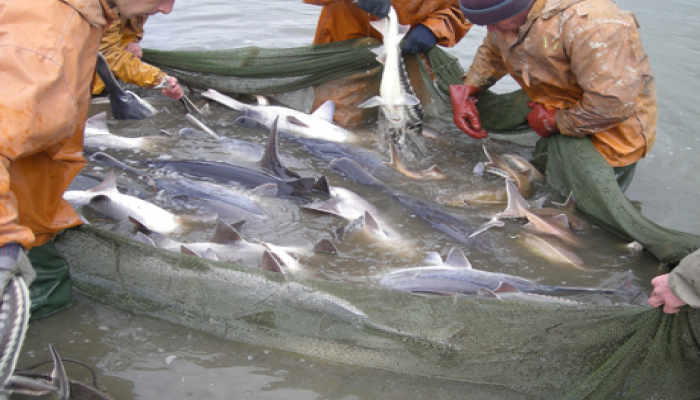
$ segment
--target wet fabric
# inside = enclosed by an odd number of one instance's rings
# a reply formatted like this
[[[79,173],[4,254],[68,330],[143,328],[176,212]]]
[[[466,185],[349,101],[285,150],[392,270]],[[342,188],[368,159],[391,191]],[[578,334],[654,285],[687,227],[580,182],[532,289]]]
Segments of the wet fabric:
[[[489,32],[464,77],[464,83],[484,89],[489,87],[507,74],[513,77],[533,101],[543,104],[550,110],[557,109],[557,126],[563,134],[574,137],[590,136],[595,146],[613,167],[625,166],[637,161],[649,152],[655,140],[657,112],[654,79],[648,57],[643,50],[636,21],[631,13],[621,10],[611,0],[538,0],[534,4],[525,24],[521,27],[518,36],[508,37],[500,31]]]
[[[127,45],[133,42],[138,43],[143,38],[146,19],[141,17],[130,19],[122,18],[112,23],[106,31],[99,46],[99,50],[104,56],[115,77],[127,83],[143,87],[152,87],[158,85],[165,78],[166,74],[156,67],[143,62],[138,57],[126,50]],[[94,77],[93,95],[102,93],[106,87],[97,74]]]
[[[313,111],[329,99],[333,99],[336,106],[335,122],[342,126],[359,126],[376,119],[378,114],[378,109],[363,109],[356,106],[379,94],[378,89],[382,70],[376,69],[371,71],[365,71],[346,77],[343,81],[321,86],[315,88],[315,99],[312,107]],[[405,0],[394,0],[392,4],[396,11],[400,24],[408,25],[413,29],[419,24],[429,29],[436,36],[438,45],[450,47],[456,45],[473,25],[465,21],[456,0],[433,0],[427,1]],[[318,21],[314,44],[338,42],[350,39],[369,38],[381,39],[381,34],[370,25],[370,21],[378,20],[349,1],[327,0],[303,0],[309,4],[324,5]],[[409,82],[416,82],[419,78],[416,74],[416,69],[407,68]]]
[[[30,288],[30,292],[31,306],[30,310],[32,319],[39,319],[53,314],[70,306],[71,304],[71,284],[69,268],[66,260],[57,250],[53,241],[49,241],[43,245],[31,249],[27,255],[36,273],[36,277]]]
[[[82,148],[83,129],[90,101],[90,84],[94,72],[99,41],[106,20],[99,1],[95,0],[51,1],[28,0],[7,2],[0,11],[0,80],[4,86],[0,98],[0,223],[0,243],[17,242],[28,248],[45,243],[61,230],[81,223],[79,217],[61,196],[83,165]]]
[[[489,398],[475,393],[473,398],[559,400],[582,399],[695,399],[700,391],[700,310],[685,308],[677,315],[665,315],[658,309],[635,306],[609,306],[508,301],[413,294],[376,286],[334,282],[275,273],[203,259],[161,249],[88,225],[63,232],[57,239],[57,247],[69,261],[76,290],[88,296],[116,308],[161,319],[209,333],[228,340],[284,350],[341,363],[426,377],[423,385],[441,385],[465,382],[482,384]]]

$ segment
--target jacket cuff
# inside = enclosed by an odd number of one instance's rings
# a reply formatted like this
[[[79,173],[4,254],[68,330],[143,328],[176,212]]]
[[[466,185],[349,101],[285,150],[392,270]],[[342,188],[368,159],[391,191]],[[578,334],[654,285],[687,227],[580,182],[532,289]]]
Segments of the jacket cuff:
[[[669,286],[674,293],[678,297],[684,302],[694,308],[700,308],[700,249],[684,258],[674,270],[669,275]]]

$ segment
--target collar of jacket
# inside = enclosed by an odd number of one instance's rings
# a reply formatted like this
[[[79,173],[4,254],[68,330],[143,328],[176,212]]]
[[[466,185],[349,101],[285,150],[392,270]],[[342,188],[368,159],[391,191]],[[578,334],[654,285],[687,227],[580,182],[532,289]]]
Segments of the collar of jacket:
[[[527,34],[534,23],[538,19],[548,19],[560,13],[567,8],[575,4],[586,0],[535,0],[535,1],[531,10],[527,17],[525,24],[520,28],[518,36],[516,40],[513,44],[514,45],[520,42]]]
[[[103,28],[109,25],[113,20],[118,19],[118,15],[115,14],[105,2],[105,0],[62,0],[77,11],[80,15],[92,25],[96,27]]]

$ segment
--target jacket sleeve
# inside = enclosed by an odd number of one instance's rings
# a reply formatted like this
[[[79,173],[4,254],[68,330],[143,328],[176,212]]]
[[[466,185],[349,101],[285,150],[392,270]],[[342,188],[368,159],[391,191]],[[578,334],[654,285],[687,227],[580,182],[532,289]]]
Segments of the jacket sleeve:
[[[437,8],[426,16],[422,21],[416,21],[416,23],[424,25],[431,30],[438,40],[437,44],[446,47],[453,47],[462,39],[473,25],[466,21],[460,9],[458,1],[450,1],[446,4],[442,4]]]
[[[105,57],[110,68],[115,76],[125,82],[143,87],[150,87],[158,85],[167,74],[156,67],[143,62],[137,57],[131,53],[125,50],[126,44],[123,40],[122,24],[117,20],[108,29],[104,35],[100,46],[100,50]]]
[[[491,33],[486,35],[482,44],[479,48],[468,70],[462,77],[464,84],[477,87],[481,91],[485,90],[492,86],[508,73],[507,71],[494,34]]]
[[[700,249],[683,258],[679,264],[669,275],[669,287],[682,301],[695,308],[700,308]]]
[[[569,38],[564,43],[566,53],[570,61],[572,72],[583,93],[581,99],[571,107],[557,113],[557,126],[562,133],[569,136],[580,137],[601,132],[619,125],[633,115],[637,107],[637,99],[644,83],[643,68],[640,58],[641,47],[636,29],[623,21],[597,22],[591,23],[581,17],[568,22],[568,27],[564,29],[563,38]]]

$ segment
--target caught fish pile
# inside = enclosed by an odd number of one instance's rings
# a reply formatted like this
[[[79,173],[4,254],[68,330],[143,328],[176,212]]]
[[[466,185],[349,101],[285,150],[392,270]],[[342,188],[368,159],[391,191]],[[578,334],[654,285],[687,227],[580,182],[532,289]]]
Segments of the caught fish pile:
[[[515,275],[476,270],[456,246],[475,254],[501,254],[505,251],[493,238],[497,231],[481,234],[493,227],[507,229],[511,219],[519,231],[513,249],[520,243],[553,264],[566,263],[584,271],[591,268],[573,249],[586,249],[590,245],[572,230],[587,230],[591,225],[574,212],[572,198],[560,209],[542,207],[545,198],[529,203],[525,197],[541,192],[543,175],[523,158],[505,151],[502,155],[484,146],[488,161],[480,163],[478,170],[505,179],[505,189],[463,191],[464,171],[446,171],[436,166],[411,168],[392,142],[386,150],[371,136],[348,131],[333,124],[333,101],[327,102],[312,115],[272,104],[257,95],[257,105],[250,105],[210,89],[201,93],[202,97],[227,107],[209,108],[212,112],[222,112],[222,117],[187,115],[186,120],[197,128],[184,135],[154,141],[157,146],[144,140],[88,142],[85,146],[100,149],[88,158],[94,173],[106,177],[93,187],[66,191],[65,199],[92,216],[89,222],[124,221],[136,239],[149,245],[194,256],[287,274],[304,274],[343,279],[323,266],[343,264],[344,274],[363,276],[365,281],[406,291],[510,300],[572,302],[553,295],[577,292],[618,295],[628,293],[621,289],[604,289],[541,284]],[[398,93],[387,87],[375,101],[398,122],[404,117],[407,95],[396,78]],[[163,154],[157,157],[118,157],[130,148],[147,153],[161,151],[161,142],[175,141],[193,149],[191,159]],[[239,129],[265,128],[268,133],[265,145],[221,132],[228,127],[222,120],[232,120]],[[452,249],[445,263],[423,243],[426,238]],[[110,136],[104,116],[97,114],[88,126]],[[417,181],[427,190],[437,192],[437,197],[401,189]],[[506,205],[506,209],[492,213],[487,223],[478,222],[485,207]],[[115,171],[120,171],[119,179],[136,182],[127,194],[117,186]],[[353,265],[362,265],[381,273],[350,270]],[[238,116],[228,117],[226,108],[235,110]],[[477,219],[467,211],[477,208]],[[387,63],[396,61],[387,53]],[[519,220],[530,222],[519,228]],[[199,144],[210,143],[209,150]],[[426,233],[415,236],[416,229]]]

